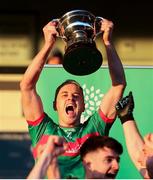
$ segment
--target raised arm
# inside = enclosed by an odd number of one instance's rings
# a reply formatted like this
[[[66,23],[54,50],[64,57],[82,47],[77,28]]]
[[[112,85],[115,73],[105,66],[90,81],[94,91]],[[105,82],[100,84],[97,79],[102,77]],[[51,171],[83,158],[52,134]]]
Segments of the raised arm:
[[[147,178],[147,174],[146,165],[142,164],[140,161],[141,157],[143,153],[144,143],[144,141],[138,129],[133,117],[134,101],[133,99],[132,92],[130,92],[129,95],[120,100],[116,105],[117,113],[121,121],[123,128],[126,144],[128,152],[133,162],[142,176],[145,178]]]
[[[112,40],[112,36],[113,26],[114,28],[113,22],[103,19],[101,24],[101,30],[103,33],[103,40],[107,54],[108,64],[110,75],[112,81],[112,85],[108,91],[104,96],[101,104],[100,107],[105,116],[106,116],[109,118],[114,118],[116,117],[116,113],[115,106],[116,104],[122,96],[124,90],[126,85],[126,83],[124,71],[121,61],[113,45]]]
[[[36,90],[36,84],[39,78],[39,76],[42,70],[46,60],[48,56],[50,51],[55,43],[56,37],[57,32],[55,26],[56,26],[56,22],[50,22],[43,28],[44,38],[45,42],[44,45],[37,55],[34,58],[32,62],[28,67],[26,71],[20,84],[21,93],[22,99],[22,104],[25,117],[28,120],[33,121],[39,118],[43,113],[43,108],[42,104],[41,99],[37,93]]]

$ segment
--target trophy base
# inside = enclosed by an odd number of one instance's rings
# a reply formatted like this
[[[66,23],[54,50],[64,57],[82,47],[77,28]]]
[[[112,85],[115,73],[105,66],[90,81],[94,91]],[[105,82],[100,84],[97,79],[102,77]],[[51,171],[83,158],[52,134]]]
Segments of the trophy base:
[[[78,44],[73,44],[73,46],[69,47],[66,51],[65,55],[64,56],[63,66],[66,71],[74,75],[80,75],[80,76],[84,75],[88,75],[92,73],[93,73],[99,69],[102,64],[102,56],[99,50],[97,50],[95,44],[88,44],[76,43]]]

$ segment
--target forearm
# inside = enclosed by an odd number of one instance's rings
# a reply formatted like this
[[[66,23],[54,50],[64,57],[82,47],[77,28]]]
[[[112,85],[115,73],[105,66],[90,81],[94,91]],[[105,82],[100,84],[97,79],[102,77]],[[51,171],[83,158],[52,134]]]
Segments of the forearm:
[[[112,81],[112,84],[113,86],[120,85],[126,86],[126,83],[124,71],[121,61],[112,43],[105,45],[107,55],[109,70]]]
[[[45,178],[45,176],[47,172],[47,170],[51,161],[51,158],[48,156],[42,156],[42,158],[41,156],[39,160],[38,160],[28,176],[27,179],[41,179]]]
[[[37,81],[42,70],[47,58],[50,51],[53,45],[51,44],[45,44],[38,54],[35,57],[32,62],[27,69],[24,75],[20,85],[22,90],[26,89],[30,89],[34,88]]]
[[[57,161],[57,159],[53,160],[52,162],[49,166],[47,170],[47,175],[48,179],[60,179],[60,174],[59,167]]]
[[[123,124],[123,128],[126,144],[128,151],[129,154],[132,160],[137,167],[137,165],[138,161],[140,157],[140,155],[142,151],[144,143],[142,136],[141,136],[137,127],[135,121],[131,120],[130,122],[130,120],[124,123]]]
[[[119,58],[116,52],[114,47],[113,46],[109,41],[106,45],[106,42],[104,43],[106,48],[107,55],[108,61],[109,70],[111,79],[112,81],[112,85],[109,90],[105,95],[103,98],[102,102],[100,106],[101,109],[104,114],[108,117],[112,119],[114,119],[116,116],[116,111],[115,106],[122,96],[125,88],[126,87],[126,83],[124,71],[123,67]]]

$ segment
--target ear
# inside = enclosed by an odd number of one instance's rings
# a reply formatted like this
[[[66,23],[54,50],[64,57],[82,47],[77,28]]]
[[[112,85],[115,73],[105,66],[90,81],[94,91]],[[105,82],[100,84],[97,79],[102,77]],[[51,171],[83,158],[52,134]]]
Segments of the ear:
[[[82,112],[86,111],[85,110],[85,103],[83,101],[83,105]]]
[[[53,109],[56,111],[57,110],[56,105],[56,101],[53,101]]]
[[[93,173],[95,172],[92,171],[91,162],[90,161],[86,161],[86,160],[82,162],[83,164],[83,166],[85,170],[86,177],[89,177],[86,179],[93,179],[94,178]]]
[[[91,163],[83,160],[83,162],[82,162],[84,167],[86,170],[86,171],[91,169]]]

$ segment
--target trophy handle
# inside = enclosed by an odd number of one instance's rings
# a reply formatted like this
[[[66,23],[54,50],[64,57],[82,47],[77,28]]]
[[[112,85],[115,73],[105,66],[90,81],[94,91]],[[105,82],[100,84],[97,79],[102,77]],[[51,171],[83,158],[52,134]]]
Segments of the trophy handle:
[[[95,32],[95,37],[102,33],[101,30],[101,24],[103,20],[103,18],[98,16],[96,17],[95,18],[94,26]]]
[[[52,22],[57,22],[56,29],[56,30],[58,33],[57,37],[59,37],[63,39],[65,42],[67,39],[62,33],[61,26],[60,19],[53,19]]]

